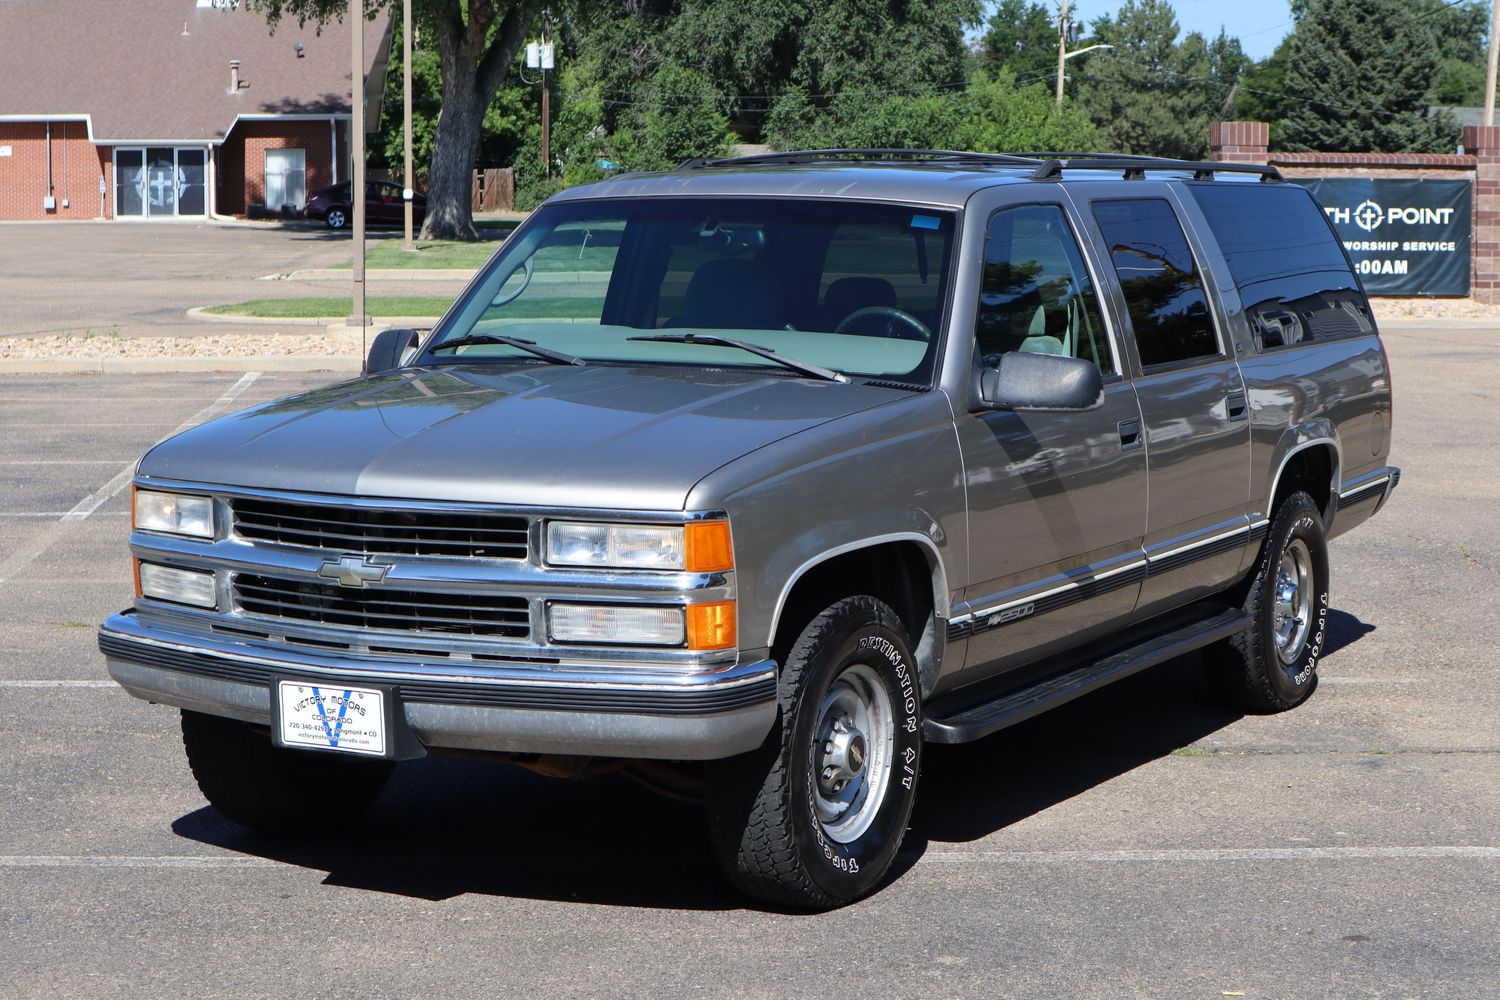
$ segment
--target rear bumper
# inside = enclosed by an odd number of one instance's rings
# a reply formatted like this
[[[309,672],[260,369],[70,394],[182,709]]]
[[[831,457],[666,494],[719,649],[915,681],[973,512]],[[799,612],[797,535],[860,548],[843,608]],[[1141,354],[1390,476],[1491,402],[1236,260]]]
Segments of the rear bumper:
[[[1387,466],[1344,485],[1338,496],[1336,512],[1329,537],[1335,537],[1359,525],[1382,509],[1396,488],[1401,478],[1401,470],[1396,467]]]
[[[411,732],[426,746],[513,752],[667,759],[714,759],[746,752],[760,745],[776,719],[776,664],[771,659],[742,663],[711,673],[686,673],[640,667],[604,671],[582,665],[525,665],[475,668],[471,662],[404,664],[329,655],[305,648],[256,645],[150,625],[128,612],[109,617],[98,634],[110,675],[130,693],[145,700],[261,724],[271,723],[271,685],[275,677],[307,678],[324,683],[373,684],[393,686]]]

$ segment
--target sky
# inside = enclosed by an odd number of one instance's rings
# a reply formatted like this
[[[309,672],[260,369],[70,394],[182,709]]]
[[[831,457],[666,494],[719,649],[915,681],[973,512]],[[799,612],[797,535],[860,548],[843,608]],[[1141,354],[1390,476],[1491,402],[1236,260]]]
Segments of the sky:
[[[1171,0],[1183,34],[1196,30],[1209,37],[1216,36],[1221,26],[1232,36],[1238,37],[1246,54],[1256,60],[1267,57],[1292,28],[1292,18],[1287,0]],[[1073,0],[1074,17],[1086,21],[1102,15],[1112,15],[1122,4],[1123,0]]]

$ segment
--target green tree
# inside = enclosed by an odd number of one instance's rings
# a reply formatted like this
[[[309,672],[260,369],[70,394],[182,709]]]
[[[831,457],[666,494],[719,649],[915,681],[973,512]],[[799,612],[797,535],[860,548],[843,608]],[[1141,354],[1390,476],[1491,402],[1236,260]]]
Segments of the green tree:
[[[1290,42],[1285,83],[1289,93],[1300,98],[1280,123],[1284,146],[1295,150],[1376,151],[1452,151],[1457,139],[1457,126],[1449,116],[1428,114],[1432,88],[1441,68],[1441,57],[1427,18],[1419,18],[1406,0],[1363,0],[1358,4],[1337,0],[1294,0],[1294,14],[1299,18]]]
[[[612,159],[627,170],[670,170],[688,158],[726,156],[731,138],[727,120],[718,107],[720,100],[701,73],[668,61],[658,68],[643,93],[645,100],[634,104],[624,118],[611,143]]]
[[[826,108],[819,108],[799,90],[790,91],[774,106],[767,128],[767,140],[779,148],[873,147],[878,148],[933,148],[991,152],[1047,150],[1089,150],[1096,147],[1096,131],[1084,115],[1071,105],[1057,106],[1049,89],[1042,82],[1018,87],[1013,72],[1003,69],[993,73],[979,72],[965,90],[938,92],[915,97],[878,96],[856,91],[835,98]]]
[[[1020,80],[1029,82],[1055,79],[1058,41],[1058,30],[1053,15],[1046,5],[1028,0],[1002,0],[986,22],[986,31],[979,41],[977,54],[980,65],[987,69],[1007,68]]]
[[[414,0],[414,20],[424,34],[432,38],[439,58],[441,109],[431,142],[427,211],[421,235],[423,239],[476,239],[471,210],[471,174],[478,155],[486,112],[501,87],[521,45],[524,34],[541,11],[542,0]],[[348,0],[248,0],[250,6],[263,12],[273,27],[283,16],[325,25],[347,14]],[[384,7],[391,0],[362,0],[362,11]]]
[[[1082,69],[1069,71],[1080,77],[1077,100],[1098,128],[1103,145],[1111,150],[1192,159],[1206,154],[1209,123],[1223,115],[1234,83],[1249,64],[1237,41],[1222,33],[1211,42],[1194,31],[1178,42],[1179,24],[1167,0],[1128,0],[1114,16],[1096,20],[1088,43],[1115,45],[1114,52],[1093,54]]]
[[[1477,0],[1449,4],[1446,0],[1414,0],[1413,6],[1416,16],[1432,34],[1437,45],[1441,62],[1432,95],[1436,104],[1470,106],[1481,104],[1484,96],[1489,13],[1488,5]]]
[[[606,117],[609,128],[644,98],[645,84],[662,64],[672,63],[701,73],[739,134],[752,138],[760,133],[772,103],[785,91],[796,87],[821,106],[848,90],[877,95],[912,95],[962,87],[966,68],[964,27],[979,22],[981,0],[618,0],[613,18],[572,11],[568,16],[578,34],[584,80],[607,98]]]
[[[1271,55],[1256,63],[1244,73],[1235,89],[1235,98],[1228,117],[1238,120],[1262,121],[1270,123],[1270,142],[1272,148],[1282,148],[1281,123],[1296,102],[1287,95],[1286,76],[1291,57],[1291,36],[1287,35],[1278,45]]]

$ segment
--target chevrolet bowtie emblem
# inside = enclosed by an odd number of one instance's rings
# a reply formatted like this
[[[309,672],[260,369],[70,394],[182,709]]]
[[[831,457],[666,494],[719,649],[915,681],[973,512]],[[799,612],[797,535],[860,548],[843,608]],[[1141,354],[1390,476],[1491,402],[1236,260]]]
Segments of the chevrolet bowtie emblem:
[[[334,580],[344,587],[363,588],[370,584],[379,583],[384,579],[392,567],[388,565],[374,563],[363,557],[347,555],[335,560],[323,561],[318,571],[318,576]]]

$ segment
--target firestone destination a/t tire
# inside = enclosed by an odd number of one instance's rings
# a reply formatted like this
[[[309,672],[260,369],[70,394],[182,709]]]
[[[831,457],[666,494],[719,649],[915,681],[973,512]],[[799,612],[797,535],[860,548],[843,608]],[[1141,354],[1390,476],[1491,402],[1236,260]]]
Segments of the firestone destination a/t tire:
[[[240,721],[185,710],[181,712],[183,746],[198,786],[211,805],[226,818],[257,831],[276,835],[325,833],[347,828],[374,802],[386,784],[394,765],[386,760],[359,758],[315,751],[296,751],[273,746],[268,732]]]
[[[1251,627],[1204,652],[1211,678],[1222,695],[1235,707],[1255,713],[1275,713],[1295,707],[1309,696],[1316,684],[1316,670],[1326,636],[1329,611],[1329,566],[1324,525],[1315,501],[1305,492],[1298,491],[1285,498],[1276,512],[1242,605],[1252,618]]]
[[[717,856],[728,877],[746,894],[775,904],[808,909],[830,909],[860,898],[877,887],[892,865],[904,835],[916,793],[921,757],[921,700],[914,663],[903,626],[893,610],[872,596],[844,598],[819,614],[805,627],[782,665],[778,691],[779,723],[759,750],[708,765],[708,811]]]

